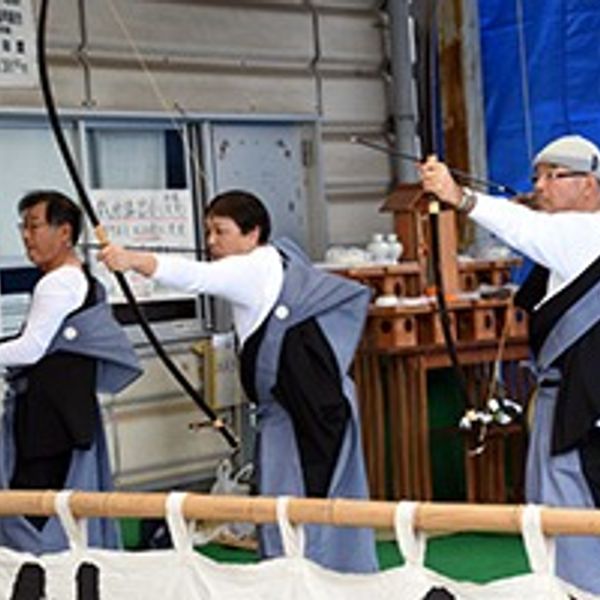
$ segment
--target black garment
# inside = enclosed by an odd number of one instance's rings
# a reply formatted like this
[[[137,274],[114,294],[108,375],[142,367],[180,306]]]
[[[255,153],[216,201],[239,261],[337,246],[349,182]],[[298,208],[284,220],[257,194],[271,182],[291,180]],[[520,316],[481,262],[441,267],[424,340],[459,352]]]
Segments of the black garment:
[[[246,340],[243,346],[240,358],[240,380],[246,396],[250,402],[256,405],[260,403],[257,395],[255,383],[256,365],[259,350],[267,328],[268,318],[266,318],[257,330],[254,331]]]
[[[538,309],[533,311],[531,307],[530,333],[531,337],[530,343],[533,351],[537,355],[546,338],[553,328],[559,318],[581,297],[600,280],[600,259],[597,259],[564,288],[549,299]],[[523,292],[519,292],[516,299],[524,298],[526,290],[534,285],[530,278],[536,279],[535,286],[538,295],[529,295],[529,304],[536,304],[542,299],[547,287],[541,287],[545,270],[547,278],[547,271],[541,267],[534,267],[533,271],[523,285]]]
[[[582,470],[591,492],[596,507],[600,507],[600,429],[594,427],[580,447],[580,457]]]
[[[96,401],[96,363],[94,358],[66,352],[56,352],[44,356],[35,364],[18,370],[11,384],[16,391],[14,426],[16,462],[10,485],[11,489],[63,489],[74,449],[89,449],[94,439],[97,418]],[[95,284],[88,271],[84,269],[88,282],[88,292],[82,306],[70,314],[74,314],[96,303]],[[31,517],[31,522],[41,530],[46,521],[45,517]]]
[[[56,490],[64,488],[72,458],[72,449],[64,452],[50,456],[27,459],[17,450],[14,474],[9,484],[11,489],[28,490],[26,489],[39,490],[52,489]],[[41,531],[48,520],[48,516],[40,516],[28,515],[24,517],[39,530]]]
[[[341,387],[342,380],[334,353],[315,319],[311,318],[287,331],[282,346],[276,385],[272,392],[274,396],[290,415],[293,423],[302,465],[307,495],[314,497],[326,497],[342,443],[349,416],[349,406]]]
[[[58,455],[74,448],[88,449],[93,441],[96,422],[96,367],[94,358],[64,352],[58,352],[45,356],[26,372],[27,387],[24,392],[18,396],[15,413],[15,438],[18,456],[24,459],[34,459]]]
[[[522,308],[531,314],[535,306],[542,300],[546,293],[549,276],[549,270],[537,264],[535,264],[515,295],[514,301],[515,305]]]
[[[312,497],[326,497],[350,414],[348,403],[341,387],[342,380],[334,353],[315,319],[311,318],[286,331],[279,357],[277,379],[273,392],[274,397],[287,411],[293,424],[303,472],[306,495]],[[265,330],[264,323],[243,345],[241,374],[242,384],[249,399],[257,402],[254,379],[256,356]]]
[[[558,385],[558,394],[551,434],[551,454],[556,455],[574,449],[578,450],[583,473],[596,507],[600,507],[600,429],[595,425],[600,415],[600,400],[597,387],[596,370],[600,360],[600,323],[592,328],[558,358],[555,365],[561,372],[560,382],[546,382],[546,386]],[[546,293],[549,271],[537,264],[515,297],[515,303],[530,312],[530,346],[535,354],[539,353],[547,337],[560,317],[600,279],[600,259],[594,262],[580,275],[566,287],[534,311],[534,307],[542,300]]]
[[[561,374],[551,442],[551,451],[553,455],[568,451],[585,442],[600,416],[600,398],[597,381],[597,365],[600,365],[600,322],[587,332],[558,358],[554,366],[560,370]],[[545,341],[557,322],[570,307],[596,284],[600,281],[600,259],[597,259],[578,276],[563,289],[548,300],[538,309],[531,313],[530,324],[530,346],[535,355],[539,353]],[[545,284],[542,291],[545,269],[537,266],[523,285],[524,289],[520,297],[521,305],[531,310],[543,296],[545,292]]]

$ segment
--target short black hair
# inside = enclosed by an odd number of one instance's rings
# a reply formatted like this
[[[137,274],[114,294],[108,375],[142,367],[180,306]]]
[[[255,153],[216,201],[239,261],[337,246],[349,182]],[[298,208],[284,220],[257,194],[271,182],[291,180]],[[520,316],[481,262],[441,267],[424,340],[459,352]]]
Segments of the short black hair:
[[[212,199],[207,208],[206,213],[206,217],[218,216],[231,218],[237,225],[242,233],[247,234],[258,226],[259,230],[259,243],[263,244],[268,241],[271,233],[271,222],[269,214],[263,202],[256,196],[246,191],[234,189],[221,193]]]
[[[46,220],[50,225],[57,226],[67,223],[71,226],[71,241],[74,246],[76,244],[80,234],[82,225],[82,213],[80,208],[68,197],[62,193],[54,190],[34,190],[22,197],[18,204],[18,209],[20,216],[27,210],[41,203],[46,203]]]

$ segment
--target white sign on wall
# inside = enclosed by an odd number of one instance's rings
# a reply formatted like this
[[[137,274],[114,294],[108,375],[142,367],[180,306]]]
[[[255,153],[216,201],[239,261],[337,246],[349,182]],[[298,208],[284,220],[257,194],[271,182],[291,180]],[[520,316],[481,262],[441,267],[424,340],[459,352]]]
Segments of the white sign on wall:
[[[0,87],[32,87],[36,85],[37,81],[35,46],[35,33],[32,12],[31,0],[0,0]]]
[[[193,258],[195,245],[195,228],[192,196],[189,190],[182,189],[156,190],[115,190],[104,189],[91,191],[92,203],[110,241],[122,245],[139,249],[164,250],[171,253],[180,254]],[[181,297],[182,293],[160,288],[153,282],[135,274],[128,274],[128,278],[137,296],[141,299],[160,299],[176,296]],[[107,286],[112,301],[121,301],[122,297],[111,275],[106,272],[103,266],[97,266],[95,272]],[[93,242],[93,234],[89,237]]]

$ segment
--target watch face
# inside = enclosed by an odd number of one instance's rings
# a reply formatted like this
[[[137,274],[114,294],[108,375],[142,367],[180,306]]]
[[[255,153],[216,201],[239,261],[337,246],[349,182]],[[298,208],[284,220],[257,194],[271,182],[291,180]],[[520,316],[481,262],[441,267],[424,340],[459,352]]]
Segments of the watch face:
[[[469,213],[474,207],[477,201],[477,197],[474,191],[469,188],[464,187],[463,190],[462,197],[460,202],[457,206],[458,211]]]

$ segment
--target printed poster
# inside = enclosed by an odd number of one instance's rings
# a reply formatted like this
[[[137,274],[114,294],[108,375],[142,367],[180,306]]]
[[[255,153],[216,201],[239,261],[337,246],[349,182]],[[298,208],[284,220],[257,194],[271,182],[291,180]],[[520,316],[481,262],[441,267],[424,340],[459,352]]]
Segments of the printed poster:
[[[102,189],[91,191],[91,198],[94,208],[110,242],[116,243],[130,248],[179,255],[194,259],[196,240],[193,203],[190,191],[185,189],[121,190]],[[186,296],[180,292],[160,287],[151,280],[135,274],[128,274],[127,277],[137,297],[143,300],[155,300]],[[97,264],[94,270],[109,291],[110,300],[120,302],[123,298],[114,278],[103,265]],[[94,233],[89,231],[89,242],[96,243]]]
[[[35,41],[36,37],[32,13],[32,0],[0,0],[0,88],[6,88],[33,87],[37,84],[36,47]]]

